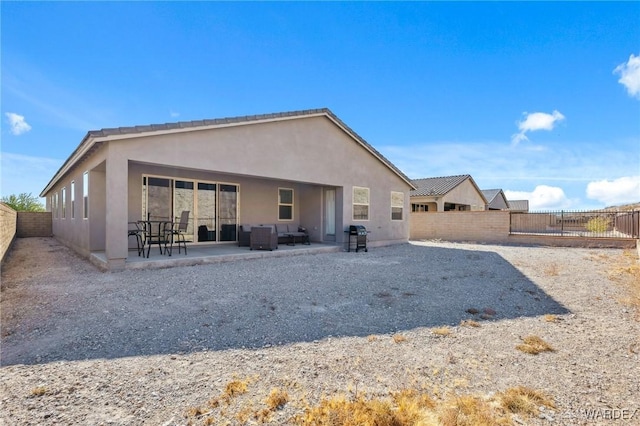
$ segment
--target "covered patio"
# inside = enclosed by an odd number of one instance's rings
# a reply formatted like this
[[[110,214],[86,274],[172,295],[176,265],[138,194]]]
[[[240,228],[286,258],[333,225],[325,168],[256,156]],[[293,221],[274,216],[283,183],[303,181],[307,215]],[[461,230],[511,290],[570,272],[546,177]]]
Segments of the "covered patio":
[[[240,247],[235,244],[195,245],[188,245],[187,255],[183,250],[179,254],[177,246],[173,247],[172,255],[160,254],[158,246],[153,247],[148,258],[138,255],[137,249],[129,250],[124,269],[144,269],[165,268],[246,260],[272,257],[274,258],[343,251],[343,246],[330,243],[314,243],[310,245],[299,244],[293,245],[280,244],[277,250],[270,251],[266,250],[251,250],[247,247]],[[90,261],[101,269],[109,269],[105,251],[91,252]]]

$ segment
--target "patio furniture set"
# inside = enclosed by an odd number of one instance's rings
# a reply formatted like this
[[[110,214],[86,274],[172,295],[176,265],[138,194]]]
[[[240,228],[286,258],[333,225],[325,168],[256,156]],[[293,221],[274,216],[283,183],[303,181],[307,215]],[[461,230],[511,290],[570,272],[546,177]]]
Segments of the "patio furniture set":
[[[290,224],[246,225],[240,225],[238,240],[238,246],[249,246],[251,250],[256,249],[266,249],[270,250],[277,249],[279,244],[295,245],[297,243],[310,245],[309,235],[306,229],[296,224]]]
[[[178,222],[163,219],[157,220],[142,220],[134,222],[129,222],[128,237],[136,237],[138,256],[149,257],[152,245],[158,245],[161,254],[167,254],[171,257],[174,243],[178,245],[179,254],[183,247],[186,255],[187,251],[186,243],[191,241],[186,240],[186,233],[188,226],[190,211],[183,211]],[[309,235],[306,229],[295,224],[272,224],[270,225],[241,225],[238,234],[238,246],[249,246],[251,250],[272,250],[277,249],[279,243],[295,246],[296,243],[310,245]]]
[[[183,247],[186,255],[187,249],[186,242],[192,242],[185,239],[187,229],[190,211],[183,211],[178,222],[163,219],[157,220],[151,220],[150,217],[146,220],[142,220],[134,222],[129,222],[128,237],[135,237],[137,245],[138,255],[149,258],[151,246],[158,245],[161,254],[163,254],[163,245],[164,247],[164,254],[172,255],[173,245],[177,244],[180,254]],[[146,248],[146,257],[145,254],[145,246]]]

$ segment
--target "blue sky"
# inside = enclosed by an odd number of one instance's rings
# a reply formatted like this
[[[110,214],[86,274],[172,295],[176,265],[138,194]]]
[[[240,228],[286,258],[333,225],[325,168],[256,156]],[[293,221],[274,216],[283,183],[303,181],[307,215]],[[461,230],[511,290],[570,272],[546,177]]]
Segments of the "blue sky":
[[[1,29],[2,195],[25,192],[37,195],[89,130],[104,128],[328,107],[411,178],[471,174],[481,189],[502,188],[510,199],[529,199],[532,209],[587,209],[640,201],[640,2],[612,3],[424,2],[280,3],[189,2],[1,2]]]

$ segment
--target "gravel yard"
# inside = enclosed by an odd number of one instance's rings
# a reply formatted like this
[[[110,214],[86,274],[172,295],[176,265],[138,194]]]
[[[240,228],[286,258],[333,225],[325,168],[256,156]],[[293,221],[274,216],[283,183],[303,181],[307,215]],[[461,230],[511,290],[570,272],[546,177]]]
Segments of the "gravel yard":
[[[626,296],[622,266],[638,261],[623,250],[498,246],[425,242],[370,249],[368,253],[337,253],[260,259],[164,269],[103,273],[51,238],[18,239],[2,270],[1,331],[0,423],[10,425],[53,424],[168,425],[201,424],[207,416],[220,424],[248,424],[259,421],[242,413],[260,410],[273,387],[287,391],[289,402],[268,416],[270,424],[284,424],[323,397],[339,394],[383,397],[405,388],[423,389],[436,399],[451,394],[487,395],[520,385],[543,391],[555,401],[556,409],[545,408],[538,417],[515,419],[526,424],[640,424],[640,325],[638,313],[623,303]],[[200,416],[193,411],[222,393],[232,380],[247,384],[246,392]],[[528,335],[539,336],[556,350],[530,356],[514,348]],[[478,322],[479,328],[460,325],[466,319]],[[446,326],[448,335],[434,334]]]

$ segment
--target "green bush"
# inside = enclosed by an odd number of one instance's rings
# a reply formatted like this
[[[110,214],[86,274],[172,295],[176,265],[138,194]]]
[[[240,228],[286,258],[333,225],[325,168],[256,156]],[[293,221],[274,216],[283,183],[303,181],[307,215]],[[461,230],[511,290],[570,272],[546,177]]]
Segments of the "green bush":
[[[586,229],[591,232],[596,233],[602,233],[608,231],[610,227],[611,223],[611,219],[603,216],[595,217],[590,219],[586,225]]]

